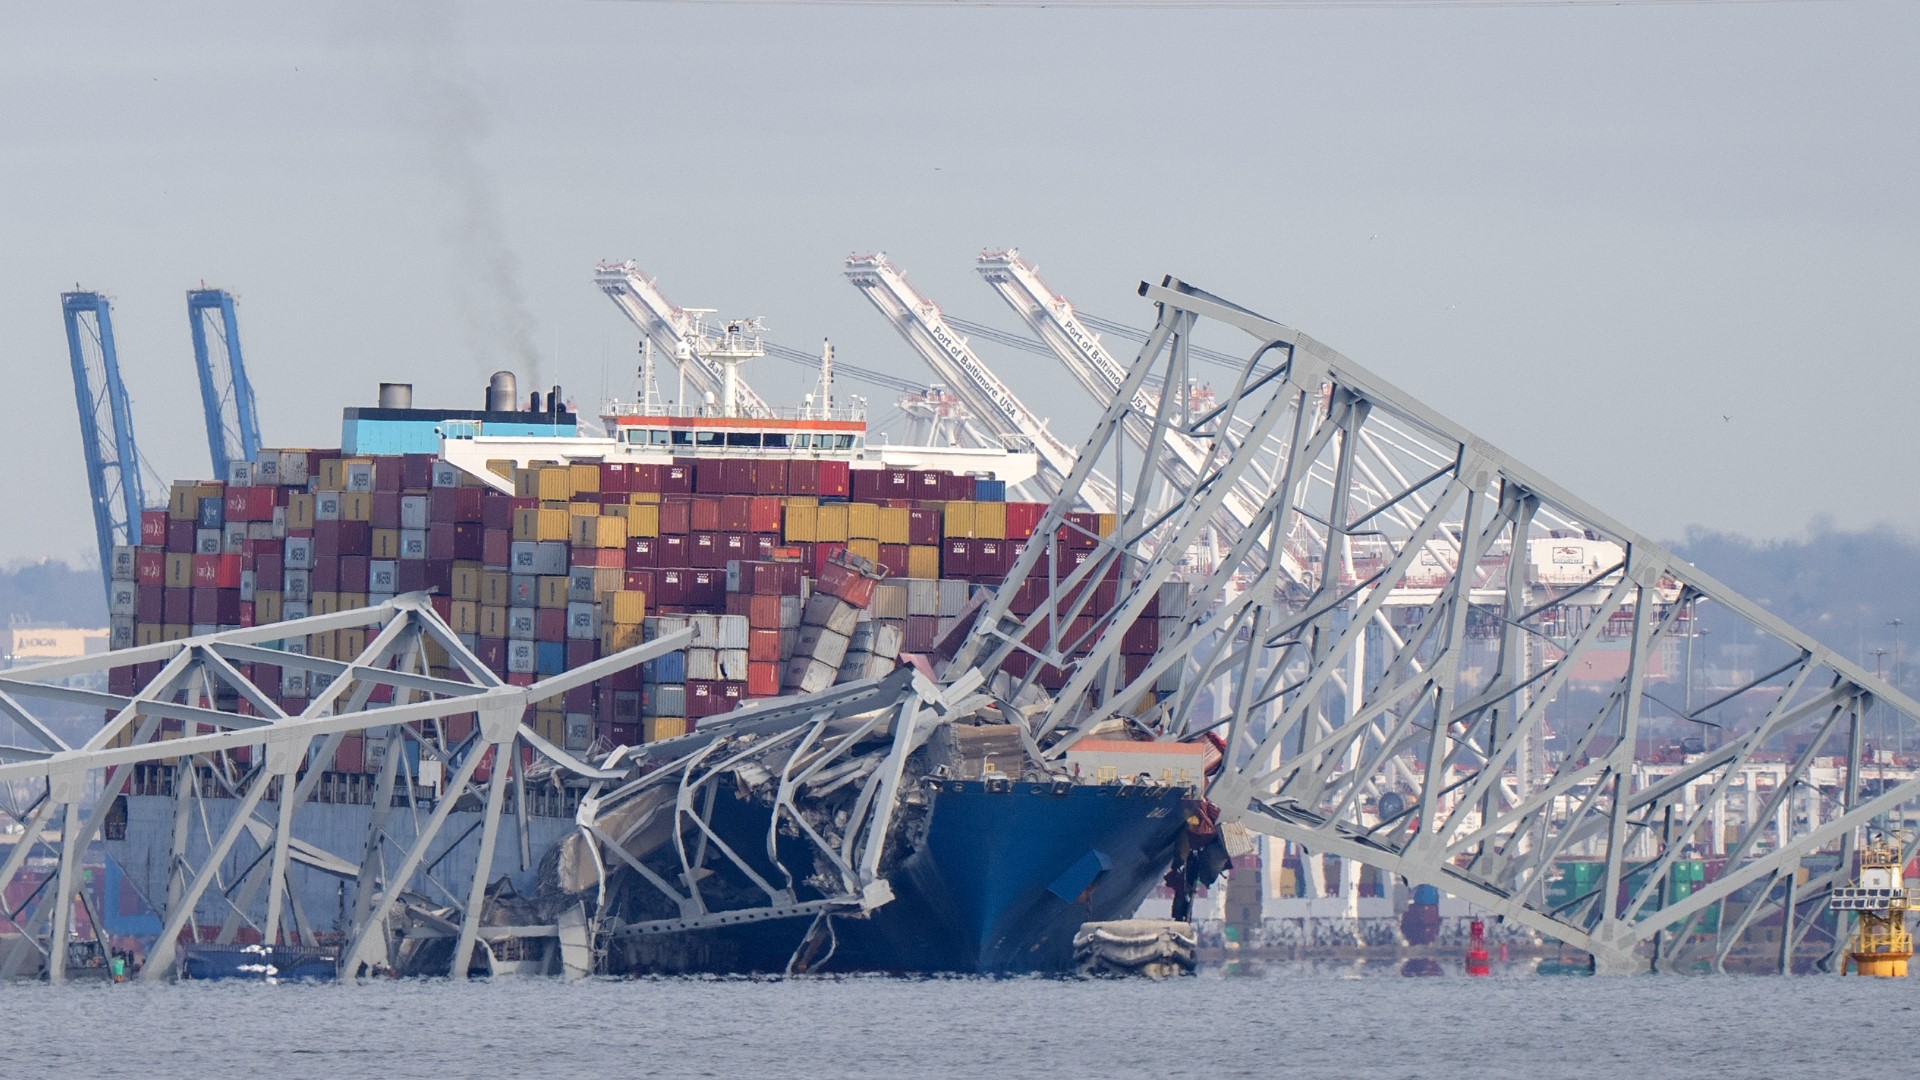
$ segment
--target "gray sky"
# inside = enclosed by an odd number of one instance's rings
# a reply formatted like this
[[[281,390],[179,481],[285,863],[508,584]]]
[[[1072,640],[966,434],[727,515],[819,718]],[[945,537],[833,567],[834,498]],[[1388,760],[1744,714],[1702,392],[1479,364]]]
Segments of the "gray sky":
[[[635,332],[590,282],[596,259],[635,258],[678,304],[767,316],[773,340],[807,350],[831,335],[844,361],[919,376],[920,364],[840,274],[847,253],[883,250],[951,314],[1014,328],[1014,317],[970,269],[981,247],[1016,246],[1086,312],[1146,325],[1135,282],[1171,273],[1314,334],[1640,530],[1671,538],[1693,523],[1766,537],[1798,533],[1813,517],[1920,530],[1911,421],[1920,381],[1909,324],[1919,292],[1920,6],[1903,0],[1541,9],[1166,11],[743,7],[606,3],[320,4],[11,4],[0,45],[0,352],[9,381],[0,559],[90,556],[93,542],[57,294],[77,283],[110,293],[143,452],[169,478],[208,470],[182,294],[202,279],[240,295],[242,332],[269,445],[337,445],[339,408],[369,402],[380,379],[412,380],[419,401],[473,405],[487,371],[537,362],[585,403],[631,389]],[[1045,361],[981,343],[980,352],[1074,443],[1093,411]],[[777,401],[798,398],[805,372],[774,360],[749,376]]]

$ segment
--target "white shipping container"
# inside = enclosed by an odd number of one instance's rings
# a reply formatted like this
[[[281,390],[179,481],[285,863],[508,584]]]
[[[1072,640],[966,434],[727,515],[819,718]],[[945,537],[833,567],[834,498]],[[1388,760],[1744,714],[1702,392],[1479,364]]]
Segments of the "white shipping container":
[[[813,627],[829,629],[840,635],[850,635],[860,618],[860,610],[828,594],[818,594],[809,601],[803,620],[803,627]]]
[[[595,598],[595,570],[590,567],[575,567],[568,572],[568,599],[570,604],[581,603],[591,603]]]
[[[567,637],[573,640],[597,640],[600,634],[600,620],[597,606],[590,602],[576,602],[567,604]]]
[[[801,596],[781,596],[780,601],[780,607],[779,626],[784,629],[798,628],[802,624],[806,601]]]
[[[284,601],[291,603],[299,603],[303,605],[311,599],[311,571],[303,569],[288,569],[283,572],[282,592]],[[283,608],[283,618],[294,617]]]
[[[402,560],[417,561],[426,559],[427,535],[426,530],[413,530],[403,529],[400,534],[400,556]]]
[[[872,651],[875,656],[891,661],[898,657],[904,646],[904,631],[894,624],[877,624]]]
[[[310,617],[310,606],[307,600],[293,600],[289,598],[284,600],[282,606],[282,621],[289,621]]]
[[[749,644],[750,623],[745,615],[720,615],[718,625],[718,649],[747,649]]]
[[[849,644],[848,636],[820,627],[806,627],[801,630],[796,655],[805,656],[832,666],[837,671],[846,654]]]
[[[461,471],[458,467],[446,462],[434,462],[432,469],[432,486],[438,488],[447,488],[458,487],[460,483]]]
[[[568,566],[568,543],[563,541],[542,541],[536,544],[534,574],[546,576],[558,576],[566,573]]]
[[[304,487],[309,481],[308,455],[303,451],[282,451],[279,460],[279,481],[280,485]]]
[[[507,668],[510,673],[523,674],[531,674],[535,672],[537,664],[537,650],[534,642],[530,640],[509,640],[507,644]]]
[[[254,485],[253,472],[253,463],[245,460],[241,459],[229,461],[225,481],[229,486],[245,487]]]
[[[906,591],[906,611],[909,616],[937,616],[939,612],[940,589],[938,581],[930,579],[907,579],[904,583]]]
[[[531,575],[535,573],[538,546],[536,542],[528,541],[515,541],[510,544],[509,555],[509,570],[515,574]]]
[[[242,569],[239,589],[241,602],[251,602],[255,599],[256,581],[256,571],[252,569]]]
[[[644,696],[642,709],[643,715],[650,717],[667,716],[685,716],[685,693],[684,684],[674,683],[653,685]]]
[[[195,533],[195,554],[221,554],[224,541],[223,529],[197,529]]]
[[[535,607],[538,601],[538,579],[531,575],[513,574],[509,580],[509,605],[517,607]]]
[[[114,615],[110,617],[108,638],[109,648],[115,650],[125,649],[133,646],[135,637],[135,617],[130,615]]]
[[[532,607],[512,607],[508,609],[507,620],[508,638],[532,642],[536,635],[536,609]]]
[[[288,667],[282,667],[280,691],[283,696],[300,697],[306,696],[307,690],[307,681],[306,672]]]
[[[686,677],[693,681],[711,681],[721,678],[717,649],[692,646],[685,651],[686,665]]]
[[[692,646],[704,649],[720,648],[720,615],[697,613],[687,617],[693,631]],[[690,678],[711,678],[711,676],[690,676]]]
[[[284,517],[281,513],[275,522],[262,522],[258,521],[246,523],[246,537],[250,540],[270,540],[284,537],[285,533],[284,524]]]
[[[942,579],[939,584],[938,616],[950,618],[959,615],[964,609],[967,602],[969,584],[965,581]]]
[[[237,553],[242,551],[248,535],[248,524],[244,522],[228,522],[222,528],[222,553]]]
[[[652,640],[678,632],[687,628],[689,620],[684,616],[648,616],[643,619],[642,628],[643,640]]]
[[[314,515],[316,520],[338,520],[342,517],[344,500],[341,492],[323,491],[314,493]]]
[[[374,560],[369,562],[369,593],[384,593],[390,595],[397,591],[397,566],[395,560]]]
[[[280,482],[279,470],[280,464],[280,455],[272,451],[263,451],[258,460],[252,463],[252,484],[259,486],[277,486]]]
[[[370,606],[377,606],[385,603],[393,599],[395,594],[390,591],[386,592],[370,592],[368,595],[368,602]]]
[[[591,716],[584,716],[576,714],[567,714],[565,729],[565,749],[572,751],[581,751],[590,748],[593,735],[593,724]]]
[[[908,614],[908,604],[907,587],[901,582],[882,582],[875,586],[874,596],[870,609],[875,617],[884,619],[905,618]]]
[[[744,681],[748,678],[749,656],[747,649],[723,649],[718,651],[719,665],[722,679],[732,681]]]
[[[131,582],[135,580],[136,572],[135,552],[131,546],[117,545],[112,548],[110,574],[112,580],[118,582]]]
[[[344,470],[344,487],[346,492],[369,493],[374,490],[374,465],[370,462],[346,463]]]
[[[805,660],[798,657],[789,665],[790,680],[787,689],[807,693],[819,693],[834,685],[838,676],[838,668],[817,660]]]
[[[429,527],[429,500],[427,496],[403,495],[400,499],[400,524],[403,529],[423,530]]]
[[[291,537],[286,540],[284,549],[283,564],[287,570],[311,570],[315,562],[315,545],[312,537]]]
[[[219,632],[220,628],[217,624],[196,624],[191,625],[189,629],[190,636],[195,637],[209,636]]]

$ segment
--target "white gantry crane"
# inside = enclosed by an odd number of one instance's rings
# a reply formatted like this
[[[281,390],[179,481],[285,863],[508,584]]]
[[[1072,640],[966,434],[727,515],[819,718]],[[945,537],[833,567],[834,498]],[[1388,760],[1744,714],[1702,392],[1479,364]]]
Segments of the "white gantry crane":
[[[965,339],[946,324],[938,307],[919,293],[882,253],[848,258],[846,274],[981,423],[998,437],[1030,443],[1042,463],[1038,481],[1051,496],[1062,493],[1064,479],[1074,473],[1076,453],[1048,430],[1043,422],[972,351]],[[1112,512],[1117,502],[1112,484],[1095,472],[1074,494],[1094,512]]]
[[[671,303],[651,280],[631,261],[599,263],[594,282],[621,308],[659,352],[671,358],[693,391],[716,402],[729,399],[741,415],[770,416],[770,410],[762,398],[739,377],[734,364],[724,364],[713,359],[716,350],[725,351],[726,340],[714,341],[700,318],[708,311],[700,309],[683,309]]]

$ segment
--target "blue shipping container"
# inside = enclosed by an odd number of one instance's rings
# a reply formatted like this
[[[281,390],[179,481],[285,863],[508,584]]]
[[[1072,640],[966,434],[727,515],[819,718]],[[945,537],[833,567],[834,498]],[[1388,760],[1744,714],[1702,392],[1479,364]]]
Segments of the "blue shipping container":
[[[1006,502],[1006,481],[997,479],[976,479],[974,493],[974,501],[989,502]]]
[[[538,675],[547,676],[559,674],[566,670],[566,643],[548,642],[537,643],[536,667]]]
[[[203,497],[198,500],[197,527],[203,529],[221,529],[224,524],[224,497]]]

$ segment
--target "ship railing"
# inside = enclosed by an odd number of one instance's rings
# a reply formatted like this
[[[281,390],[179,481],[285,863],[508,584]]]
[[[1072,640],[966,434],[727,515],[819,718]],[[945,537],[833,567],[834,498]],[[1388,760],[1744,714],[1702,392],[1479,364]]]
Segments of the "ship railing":
[[[473,420],[446,420],[439,426],[439,432],[444,439],[470,440],[478,437],[482,431],[482,422]]]
[[[773,419],[778,420],[818,420],[861,422],[867,419],[867,410],[864,405],[827,407],[822,406],[770,407],[740,412],[730,417],[746,421]],[[716,419],[729,418],[729,414],[718,406],[624,402],[616,400],[606,403],[603,412],[606,417],[673,418],[701,418]]]

